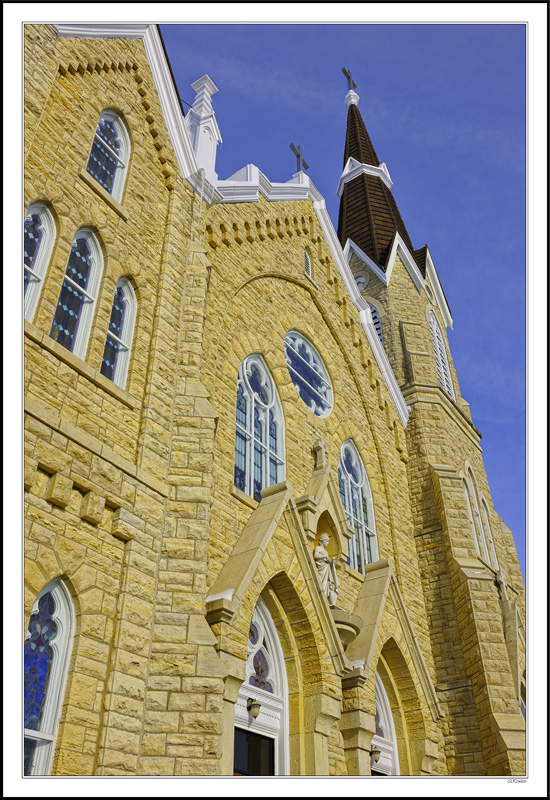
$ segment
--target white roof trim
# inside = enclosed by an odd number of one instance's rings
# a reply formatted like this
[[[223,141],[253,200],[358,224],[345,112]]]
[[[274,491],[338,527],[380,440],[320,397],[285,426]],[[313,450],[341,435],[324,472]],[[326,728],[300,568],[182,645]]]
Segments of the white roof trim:
[[[377,167],[373,165],[363,164],[352,157],[349,157],[339,181],[337,192],[338,197],[342,196],[345,184],[353,180],[363,174],[374,176],[380,178],[387,187],[391,190],[393,183],[386,165],[384,161]]]
[[[159,99],[163,115],[182,176],[190,183],[197,192],[201,193],[201,179],[196,175],[198,167],[184,123],[184,119],[156,24],[68,24],[62,23],[49,25],[57,36],[65,38],[87,38],[96,39],[114,38],[127,39],[138,38],[142,39]],[[204,196],[208,195],[203,185]]]
[[[426,273],[433,287],[437,302],[442,315],[443,320],[446,326],[452,329],[453,325],[453,321],[451,313],[443,292],[429,249],[426,247],[427,252],[426,257]]]

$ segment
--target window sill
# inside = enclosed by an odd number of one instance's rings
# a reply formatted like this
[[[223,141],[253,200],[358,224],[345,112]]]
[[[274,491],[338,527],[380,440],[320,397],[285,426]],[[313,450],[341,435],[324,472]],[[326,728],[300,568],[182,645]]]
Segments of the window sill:
[[[238,499],[246,505],[253,509],[257,508],[259,504],[255,499],[251,497],[234,485],[230,485],[230,494],[234,497]]]
[[[85,170],[81,168],[79,172],[80,178],[97,194],[123,219],[127,222],[129,218],[129,214],[127,210],[108,192]]]
[[[136,408],[138,404],[136,399],[128,392],[122,389],[104,376],[97,370],[91,367],[84,361],[56,342],[30,322],[25,321],[25,335],[40,345],[76,371],[132,409]]]
[[[346,563],[344,566],[347,573],[352,577],[359,581],[364,582],[366,576],[360,572]]]

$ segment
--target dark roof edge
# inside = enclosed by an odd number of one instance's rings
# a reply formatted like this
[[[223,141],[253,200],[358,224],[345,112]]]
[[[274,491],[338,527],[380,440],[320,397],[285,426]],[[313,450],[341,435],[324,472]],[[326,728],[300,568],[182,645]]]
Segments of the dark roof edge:
[[[160,24],[157,23],[156,26],[164,54],[168,67],[172,81],[180,106],[181,111],[183,116],[185,117],[185,112],[183,106],[183,102],[180,96],[175,78],[165,44],[162,34]]]

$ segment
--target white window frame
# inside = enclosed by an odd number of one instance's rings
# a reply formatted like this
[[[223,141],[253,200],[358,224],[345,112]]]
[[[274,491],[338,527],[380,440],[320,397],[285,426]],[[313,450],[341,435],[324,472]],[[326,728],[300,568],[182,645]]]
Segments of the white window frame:
[[[484,529],[478,503],[476,485],[472,470],[468,468],[467,473],[473,500],[473,511],[476,524],[476,529],[479,533],[479,538],[482,550],[481,557],[487,564],[491,564],[485,530]]]
[[[83,289],[67,275],[70,253],[67,262],[66,272],[64,276],[54,314],[54,319],[58,306],[63,284],[66,281],[83,295],[85,299],[82,306],[81,315],[74,342],[72,353],[82,359],[86,356],[89,335],[103,267],[103,261],[100,247],[94,234],[90,229],[82,228],[76,232],[71,245],[71,250],[77,239],[85,238],[89,245],[91,253],[90,260],[90,274],[86,290]]]
[[[341,445],[338,467],[338,482],[344,484],[344,498],[343,505],[349,523],[355,533],[348,543],[350,566],[364,574],[366,569],[361,568],[361,561],[365,565],[379,560],[378,549],[372,493],[367,473],[356,446],[352,439],[348,439]],[[365,497],[368,521],[365,525],[364,520],[355,518],[352,511],[353,507],[352,498],[354,491],[359,494],[360,500]],[[345,467],[344,456],[346,449],[350,450],[361,475],[361,481],[357,484]],[[371,559],[367,559],[367,540],[370,547]]]
[[[489,519],[489,512],[487,504],[483,497],[481,500],[481,517],[484,528],[486,541],[487,541],[491,559],[491,563],[494,569],[498,571],[499,567],[490,524]]]
[[[387,735],[384,737],[375,734],[371,741],[371,750],[376,747],[380,752],[380,757],[377,763],[371,762],[371,768],[378,772],[388,775],[400,775],[399,759],[395,729],[391,707],[382,681],[377,671],[375,675],[375,697],[376,707],[382,724],[381,727]]]
[[[313,279],[312,272],[312,264],[310,255],[306,247],[304,250],[304,268],[305,274],[308,278]]]
[[[433,310],[429,310],[429,325],[440,384],[447,394],[454,400],[455,396],[444,340],[440,327]]]
[[[122,288],[124,296],[127,306],[125,310],[123,325],[120,338],[108,330],[107,338],[112,338],[121,348],[117,354],[116,362],[112,380],[117,385],[124,389],[126,383],[133,337],[137,307],[137,302],[133,288],[128,278],[124,277],[117,281],[115,289],[115,296],[118,288]]]
[[[245,439],[245,491],[250,497],[254,497],[254,464],[255,444],[259,444],[266,453],[262,461],[262,474],[261,479],[262,489],[271,485],[270,472],[270,462],[272,457],[277,461],[278,483],[285,480],[286,472],[284,417],[280,400],[275,384],[264,360],[259,354],[252,354],[243,360],[238,375],[237,390],[242,386],[247,405],[246,423],[244,427],[239,423],[236,409],[236,429]],[[256,366],[262,373],[271,394],[271,401],[265,405],[251,387],[247,374],[247,368],[252,365]],[[255,436],[254,415],[256,407],[263,418],[266,433],[265,442],[260,442]],[[269,429],[269,414],[272,410],[274,417],[274,421],[277,425],[277,454],[271,448]],[[235,442],[235,459],[237,454]]]
[[[69,660],[72,648],[74,625],[74,609],[71,597],[64,583],[60,580],[54,580],[44,587],[38,596],[31,612],[31,617],[38,609],[38,603],[46,593],[51,592],[55,603],[54,620],[58,627],[58,634],[50,643],[53,652],[51,667],[39,731],[24,729],[24,737],[43,743],[36,748],[29,775],[50,775],[59,723],[60,712],[65,691]]]
[[[43,232],[43,237],[36,256],[33,270],[23,265],[24,271],[30,278],[24,297],[24,318],[30,322],[32,321],[43,285],[43,281],[49,264],[56,235],[56,227],[50,211],[43,203],[34,203],[29,206],[25,219],[25,223],[34,215],[38,215]]]
[[[470,497],[470,491],[467,483],[464,477],[462,481],[466,502],[468,514],[469,519],[476,552],[480,558],[481,554],[478,538],[478,533],[474,522],[474,518],[472,510],[472,505]]]
[[[90,147],[86,169],[87,173],[95,180],[94,176],[89,172],[88,168],[89,160],[94,143],[97,136],[97,130],[101,122],[106,121],[111,121],[114,126],[121,145],[119,154],[115,153],[109,145],[101,138],[101,147],[105,147],[118,162],[113,183],[112,189],[110,193],[113,198],[120,202],[122,197],[127,171],[130,153],[130,142],[127,130],[125,125],[119,114],[111,110],[106,109],[101,112],[94,134],[94,138]]]
[[[379,338],[380,342],[383,347],[383,340],[381,322],[379,313],[377,308],[373,304],[369,302],[368,304],[370,309],[372,321]]]
[[[308,405],[308,407],[315,415],[321,418],[325,418],[329,416],[333,408],[333,390],[331,380],[323,360],[317,350],[308,339],[296,330],[291,330],[286,334],[284,342],[285,361],[294,385],[299,394],[298,388],[295,381],[307,383],[311,392],[318,397],[322,405],[327,407],[322,409],[322,413],[318,413]],[[295,356],[303,362],[308,368],[313,370],[321,379],[327,388],[327,396],[323,397],[314,387],[309,384],[303,376],[299,375],[290,364],[287,355],[287,349],[291,349]],[[299,340],[310,352],[313,359],[313,363],[307,362],[299,353],[291,340],[291,336],[295,341]],[[300,394],[300,399],[307,405],[303,400]]]
[[[235,727],[274,739],[274,775],[289,775],[289,754],[288,737],[289,733],[288,710],[288,686],[284,656],[275,626],[265,603],[260,596],[252,615],[251,624],[254,623],[259,633],[259,642],[266,641],[268,648],[248,645],[245,682],[240,687],[235,708]],[[274,673],[273,694],[248,683],[254,672],[253,659],[258,649],[261,649]],[[255,720],[247,709],[248,698],[260,701],[260,712]]]

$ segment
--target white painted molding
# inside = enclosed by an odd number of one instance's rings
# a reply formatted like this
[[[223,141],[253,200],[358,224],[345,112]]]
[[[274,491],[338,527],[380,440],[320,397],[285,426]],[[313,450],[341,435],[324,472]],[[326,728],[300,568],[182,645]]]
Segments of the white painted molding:
[[[187,180],[199,170],[184,123],[184,119],[176,93],[158,30],[156,24],[71,24],[61,23],[49,26],[58,37],[69,38],[102,39],[109,38],[132,39],[142,39],[161,107],[163,115],[182,176]],[[195,190],[200,192],[200,180],[188,180]]]
[[[393,184],[386,164],[383,162],[378,166],[370,165],[361,163],[352,157],[349,157],[339,181],[337,192],[338,197],[342,196],[345,184],[356,179],[358,177],[363,174],[369,175],[380,178],[387,187],[391,190]]]
[[[345,102],[348,107],[351,105],[358,105],[360,97],[353,89],[350,89],[346,95]]]
[[[221,134],[216,119],[211,99],[213,94],[218,93],[218,88],[207,74],[190,85],[196,92],[196,99],[184,119],[184,125],[189,137],[199,169],[204,169],[206,178],[214,187],[217,182],[218,176],[215,170],[217,147],[222,141]]]
[[[426,247],[426,273],[429,278],[435,294],[437,303],[442,315],[443,320],[446,326],[452,329],[453,325],[453,321],[450,309],[444,295],[439,278],[428,247]]]

